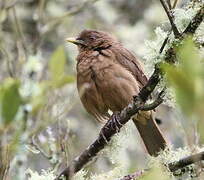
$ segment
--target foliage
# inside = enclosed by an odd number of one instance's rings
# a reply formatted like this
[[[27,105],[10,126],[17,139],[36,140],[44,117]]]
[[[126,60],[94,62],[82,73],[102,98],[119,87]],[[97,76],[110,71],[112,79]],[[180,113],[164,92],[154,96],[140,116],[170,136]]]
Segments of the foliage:
[[[15,117],[21,104],[22,104],[22,100],[20,95],[19,92],[19,87],[20,85],[18,81],[14,79],[8,79],[4,81],[4,84],[0,87],[0,91],[1,99],[0,97],[1,106],[0,104],[1,110],[0,109],[2,120],[3,125],[9,125],[10,122],[11,124],[12,119],[13,121]]]
[[[204,75],[203,58],[200,53],[198,49],[193,41],[192,37],[188,37],[177,47],[178,51],[177,60],[178,58],[179,63],[177,66],[167,65],[167,63],[164,67],[165,73],[166,71],[168,81],[175,91],[176,99],[182,110],[186,116],[186,118],[190,120],[197,121],[199,127],[204,121],[203,117],[204,99],[204,94],[203,90],[204,84]],[[204,131],[200,130],[202,137],[203,139],[203,132]]]

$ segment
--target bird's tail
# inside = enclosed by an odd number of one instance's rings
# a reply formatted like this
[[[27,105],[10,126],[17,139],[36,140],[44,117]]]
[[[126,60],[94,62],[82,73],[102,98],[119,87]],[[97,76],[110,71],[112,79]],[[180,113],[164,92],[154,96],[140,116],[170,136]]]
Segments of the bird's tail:
[[[157,156],[160,151],[165,149],[167,145],[166,141],[163,136],[152,115],[152,112],[148,111],[150,112],[140,111],[133,119],[133,121],[136,126],[148,152],[151,156]]]

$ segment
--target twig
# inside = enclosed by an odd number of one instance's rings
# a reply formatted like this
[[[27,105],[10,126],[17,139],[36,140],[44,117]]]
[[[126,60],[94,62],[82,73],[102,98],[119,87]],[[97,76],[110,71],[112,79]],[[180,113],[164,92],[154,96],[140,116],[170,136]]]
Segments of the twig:
[[[163,101],[164,93],[166,88],[164,88],[159,94],[156,100],[152,103],[151,104],[147,104],[140,108],[142,109],[139,110],[145,111],[149,111],[154,109],[160,105],[164,100]]]
[[[184,168],[184,167],[199,161],[204,160],[204,151],[193,155],[191,155],[180,160],[176,162],[170,163],[168,165],[169,170],[172,172],[173,172],[179,169]]]
[[[4,153],[5,157],[3,157],[5,165],[4,163],[3,165],[3,169],[2,169],[3,171],[2,174],[3,172],[2,176],[3,174],[2,180],[6,180],[8,176],[8,174],[10,167],[10,161],[9,152],[9,148],[10,147],[6,146],[5,155]]]
[[[35,140],[35,136],[32,136],[32,140],[31,145],[35,147],[45,158],[49,160],[52,159],[52,156],[51,156],[44,152],[44,150],[42,150],[38,144],[37,144]]]
[[[161,70],[159,66],[161,65],[159,63],[155,65],[155,68],[153,73],[147,83],[141,90],[139,93],[137,98],[140,100],[140,98],[142,102],[146,102],[146,101],[151,93],[152,93],[155,88],[159,82],[161,78],[161,74],[162,74]]]
[[[169,39],[169,37],[171,33],[172,32],[169,32],[162,45],[159,52],[161,54],[163,51]]]
[[[23,48],[25,57],[27,58],[28,54],[27,56],[27,49],[25,41],[24,36],[21,25],[17,16],[15,6],[13,6],[12,9],[14,19],[14,23],[17,33],[19,37],[17,38],[19,38]]]
[[[174,0],[174,2],[172,8],[174,9],[176,6],[179,0]]]
[[[161,70],[159,66],[159,64],[156,64],[154,72],[147,83],[142,89],[133,103],[130,104],[125,108],[120,113],[113,116],[112,117],[104,126],[101,130],[101,131],[98,138],[83,152],[78,157],[74,159],[72,163],[65,169],[62,172],[57,178],[58,180],[61,176],[65,176],[67,180],[68,179],[75,173],[85,166],[85,165],[95,157],[99,151],[103,149],[107,143],[108,142],[109,142],[112,136],[117,133],[124,124],[143,107],[142,104],[144,104],[155,88],[156,86],[159,82],[163,75]],[[195,18],[200,17],[204,18],[200,13],[204,12],[200,10],[193,19],[192,21],[194,21],[198,23],[193,23],[186,31],[186,33],[194,33],[195,31],[202,21],[196,21]],[[169,62],[172,57],[174,57],[175,53],[174,54],[173,48],[174,44],[165,52],[165,56],[164,60],[168,62]],[[204,8],[204,4],[201,8],[201,9]],[[184,38],[182,35],[181,40]],[[168,54],[173,53],[170,55]]]
[[[15,0],[5,6],[5,7],[8,11],[9,9],[14,7],[16,4],[20,2],[19,0]]]
[[[136,178],[140,178],[140,177],[144,175],[142,174],[144,174],[146,170],[139,170],[141,171],[137,171],[133,174],[127,175],[120,179],[118,180],[135,180]]]
[[[167,4],[169,9],[171,10],[172,9],[171,0],[167,0]]]
[[[189,24],[183,33],[184,34],[194,33],[196,30],[198,25],[201,24],[202,20],[203,22],[204,16],[204,5],[202,5],[199,11],[198,11],[193,19]]]
[[[174,19],[171,12],[166,5],[165,1],[164,0],[160,0],[161,3],[167,15],[169,20],[172,27],[173,32],[176,38],[182,37],[181,36],[181,35],[176,26],[173,19]]]
[[[6,49],[4,49],[0,44],[0,53],[1,51],[4,56],[5,56],[6,62],[8,73],[10,77],[14,77],[14,74],[12,64],[10,59],[9,54]]]

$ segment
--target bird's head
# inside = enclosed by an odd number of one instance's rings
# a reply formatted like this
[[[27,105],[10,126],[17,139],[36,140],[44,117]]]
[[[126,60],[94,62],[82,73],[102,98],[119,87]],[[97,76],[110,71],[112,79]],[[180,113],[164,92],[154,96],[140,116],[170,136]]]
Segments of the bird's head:
[[[68,42],[70,42],[78,46],[80,52],[81,51],[86,50],[90,50],[105,49],[111,46],[115,43],[117,43],[117,40],[113,37],[107,33],[101,31],[91,30],[83,30],[79,35],[77,38],[69,38],[65,40]]]

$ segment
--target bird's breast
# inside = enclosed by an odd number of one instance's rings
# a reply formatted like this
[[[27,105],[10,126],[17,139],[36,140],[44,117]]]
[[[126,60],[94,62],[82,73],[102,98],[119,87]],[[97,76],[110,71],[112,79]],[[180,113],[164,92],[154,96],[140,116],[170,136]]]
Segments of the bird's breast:
[[[104,74],[111,65],[112,67],[112,62],[109,62],[103,59],[102,55],[101,55],[97,52],[94,51],[90,56],[84,57],[83,58],[77,65],[77,77],[84,79],[84,81],[92,81],[96,79],[103,80]]]

